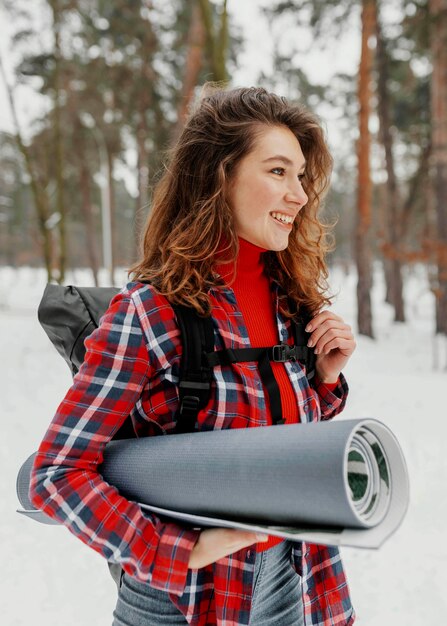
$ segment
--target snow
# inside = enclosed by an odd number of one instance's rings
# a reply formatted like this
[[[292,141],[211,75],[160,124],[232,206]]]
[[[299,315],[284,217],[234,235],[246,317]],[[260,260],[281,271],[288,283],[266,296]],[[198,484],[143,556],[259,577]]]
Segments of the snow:
[[[443,402],[447,382],[446,345],[442,338],[433,339],[433,296],[429,289],[425,269],[418,266],[407,273],[405,284],[408,318],[405,324],[393,323],[391,308],[383,302],[383,280],[379,268],[375,274],[373,305],[376,340],[358,337],[358,347],[345,371],[351,390],[346,410],[336,419],[373,417],[386,423],[398,438],[406,458],[410,477],[411,499],[408,514],[399,530],[377,551],[344,548],[342,552],[359,626],[416,626],[445,623],[447,611],[446,588],[447,543],[445,539],[447,464],[443,447],[447,438],[446,411]],[[52,346],[38,323],[36,310],[45,285],[45,273],[41,270],[0,268],[0,318],[2,430],[0,459],[2,476],[1,519],[0,532],[3,554],[1,592],[2,624],[9,626],[110,626],[116,599],[116,589],[105,562],[62,527],[40,525],[18,515],[15,484],[18,469],[27,456],[36,449],[71,380],[68,368]],[[355,272],[332,271],[332,288],[338,293],[333,309],[355,328]],[[67,284],[92,284],[87,272],[79,271],[67,277]],[[432,368],[437,360],[439,369]]]

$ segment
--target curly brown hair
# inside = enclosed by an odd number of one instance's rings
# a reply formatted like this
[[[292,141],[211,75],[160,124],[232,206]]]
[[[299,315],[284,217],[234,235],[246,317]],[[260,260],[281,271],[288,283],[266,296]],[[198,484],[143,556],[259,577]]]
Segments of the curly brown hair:
[[[259,132],[263,127],[281,126],[290,129],[299,142],[307,163],[303,185],[309,201],[295,219],[287,248],[282,251],[268,251],[264,253],[265,268],[268,275],[282,287],[281,309],[286,316],[292,317],[303,307],[313,315],[331,301],[327,294],[327,268],[324,256],[330,248],[329,226],[319,221],[318,212],[322,198],[328,187],[333,162],[321,126],[315,116],[301,106],[290,103],[284,98],[260,88],[219,89],[206,93],[190,116],[178,140],[172,149],[162,177],[155,187],[151,210],[144,230],[141,260],[128,270],[133,280],[148,281],[171,302],[194,307],[200,315],[210,315],[211,307],[208,288],[222,285],[222,279],[212,271],[218,254],[222,253],[222,241],[226,242],[225,257],[234,262],[237,258],[239,246],[232,210],[227,200],[228,185],[241,159],[253,149]]]

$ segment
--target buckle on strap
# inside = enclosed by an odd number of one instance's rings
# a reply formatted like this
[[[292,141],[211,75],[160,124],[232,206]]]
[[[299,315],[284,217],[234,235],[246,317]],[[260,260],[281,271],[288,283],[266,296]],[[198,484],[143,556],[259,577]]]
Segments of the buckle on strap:
[[[179,411],[180,415],[196,415],[202,406],[204,406],[206,400],[207,400],[210,388],[210,383],[206,382],[197,382],[188,380],[180,381],[179,387],[180,389],[180,398],[181,402]]]
[[[199,403],[200,401],[198,396],[185,396],[181,402],[180,411],[180,415],[189,415],[193,414],[194,415],[198,412],[199,408]]]
[[[296,346],[290,346],[287,344],[279,344],[272,347],[272,360],[275,362],[284,362],[292,360],[297,360]]]

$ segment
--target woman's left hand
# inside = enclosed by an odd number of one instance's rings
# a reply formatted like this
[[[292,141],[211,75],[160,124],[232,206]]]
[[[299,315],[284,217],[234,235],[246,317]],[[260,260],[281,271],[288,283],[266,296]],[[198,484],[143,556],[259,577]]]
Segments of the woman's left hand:
[[[355,349],[356,345],[350,326],[344,322],[342,318],[327,310],[320,313],[313,318],[306,327],[306,331],[311,333],[308,344],[310,347],[315,346],[315,352],[317,356],[316,365],[316,372],[322,382],[335,383],[338,379],[340,373],[348,361]]]

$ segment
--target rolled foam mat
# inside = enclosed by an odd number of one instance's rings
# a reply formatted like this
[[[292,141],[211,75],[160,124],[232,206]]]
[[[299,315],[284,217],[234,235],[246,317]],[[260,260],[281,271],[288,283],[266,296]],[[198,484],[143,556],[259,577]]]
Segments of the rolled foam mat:
[[[274,426],[262,428],[232,429],[113,441],[106,446],[103,463],[98,469],[107,482],[117,487],[121,494],[139,503],[147,510],[179,519],[196,526],[226,526],[242,528],[259,528],[280,536],[310,540],[337,545],[356,545],[362,547],[378,547],[401,523],[408,505],[408,477],[404,458],[397,440],[386,426],[374,419],[361,419]]]

